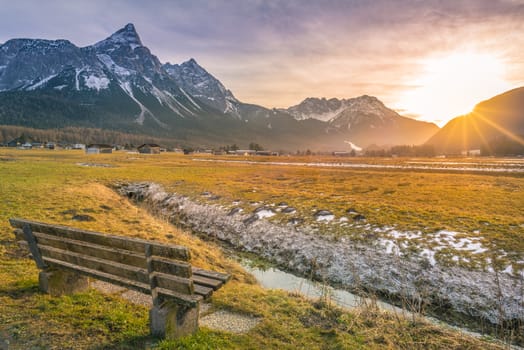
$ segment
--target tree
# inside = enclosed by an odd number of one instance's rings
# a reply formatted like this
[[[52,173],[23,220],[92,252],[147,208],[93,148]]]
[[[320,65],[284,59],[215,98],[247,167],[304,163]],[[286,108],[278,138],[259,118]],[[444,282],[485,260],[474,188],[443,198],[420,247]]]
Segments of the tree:
[[[259,151],[263,150],[263,147],[261,146],[257,143],[251,142],[249,145],[249,149],[252,150]]]

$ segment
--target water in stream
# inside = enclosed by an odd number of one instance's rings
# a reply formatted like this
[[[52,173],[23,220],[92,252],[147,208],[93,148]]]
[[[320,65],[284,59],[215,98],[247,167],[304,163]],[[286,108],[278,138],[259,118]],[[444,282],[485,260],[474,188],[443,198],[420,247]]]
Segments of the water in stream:
[[[337,305],[344,308],[350,309],[365,305],[376,305],[381,309],[400,314],[406,317],[414,317],[413,313],[390,304],[377,300],[373,300],[359,296],[344,290],[335,288],[294,275],[272,267],[266,269],[262,269],[252,266],[248,260],[242,260],[240,263],[247,271],[251,273],[264,288],[271,289],[278,289],[301,294],[311,299],[326,298]],[[482,334],[448,324],[440,321],[432,317],[416,315],[418,317],[422,317],[428,322],[456,330],[474,337],[481,338]],[[516,346],[510,346],[509,348],[517,350],[523,350],[523,348]]]
[[[300,277],[294,275],[272,267],[265,269],[251,267],[249,263],[244,261],[241,264],[247,271],[254,275],[257,280],[264,288],[271,289],[281,289],[286,291],[299,293],[309,298],[313,299],[326,298],[342,308],[353,308],[374,303],[380,308],[385,310],[402,313],[408,315],[408,312],[390,304],[376,300],[367,299],[341,289],[337,289],[327,285]]]

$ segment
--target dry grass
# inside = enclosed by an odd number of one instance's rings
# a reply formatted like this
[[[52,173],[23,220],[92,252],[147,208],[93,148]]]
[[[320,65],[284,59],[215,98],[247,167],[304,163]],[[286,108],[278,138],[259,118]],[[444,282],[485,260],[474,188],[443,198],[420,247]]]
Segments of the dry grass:
[[[227,167],[194,162],[181,156],[169,155],[150,157],[120,153],[90,157],[76,152],[16,151],[0,149],[0,281],[0,341],[9,340],[11,349],[122,349],[149,348],[172,349],[258,349],[262,348],[287,349],[305,348],[312,349],[438,349],[495,349],[499,346],[421,322],[414,322],[369,308],[348,312],[320,303],[315,303],[284,292],[263,290],[237,263],[225,256],[215,244],[202,241],[156,218],[117,195],[106,186],[118,181],[155,181],[197,198],[204,189],[220,195],[225,202],[235,199],[275,202],[283,199],[307,212],[315,206],[333,205],[341,210],[353,205],[363,212],[368,206],[383,205],[391,208],[396,201],[380,204],[371,194],[388,185],[409,182],[412,187],[419,183],[417,174],[393,174],[387,183],[378,181],[380,174],[374,172],[332,171],[319,169],[311,172],[291,167],[268,168],[243,166]],[[37,268],[15,244],[8,217],[21,217],[109,233],[133,236],[186,245],[193,251],[193,265],[231,272],[236,277],[213,297],[214,306],[262,318],[262,322],[249,333],[238,335],[202,329],[194,336],[171,342],[155,340],[148,335],[147,309],[129,303],[115,296],[103,295],[94,291],[56,298],[41,294],[37,287]],[[355,185],[365,189],[370,180],[378,189],[364,194],[357,191],[347,197],[332,197],[361,176],[366,183]],[[502,178],[503,183],[522,189],[522,178]],[[96,221],[80,222],[71,220],[74,213],[92,216]],[[114,168],[77,166],[82,162],[114,165]],[[293,181],[309,185],[308,190],[293,187]],[[521,218],[503,217],[502,221],[520,222]],[[491,189],[497,188],[489,178],[483,177]],[[518,200],[510,193],[510,201]],[[249,192],[255,186],[259,192]],[[367,195],[370,200],[362,204]]]

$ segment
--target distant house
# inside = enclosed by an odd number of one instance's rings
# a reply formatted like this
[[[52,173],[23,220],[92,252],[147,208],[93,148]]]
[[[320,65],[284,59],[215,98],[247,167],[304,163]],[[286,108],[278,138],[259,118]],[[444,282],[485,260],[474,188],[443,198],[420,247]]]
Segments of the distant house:
[[[32,149],[32,144],[27,142],[25,143],[24,143],[17,148],[27,150]]]
[[[84,150],[86,149],[86,145],[85,144],[81,144],[77,143],[72,145],[72,149],[79,150]]]
[[[256,155],[265,156],[278,156],[279,154],[278,152],[272,151],[256,151]]]
[[[86,146],[86,154],[97,154],[108,153],[112,153],[113,149],[114,148],[110,145],[102,144],[90,144]]]
[[[256,151],[254,150],[234,150],[236,151],[232,151],[228,152],[231,154],[240,155],[248,156],[249,155],[255,155],[256,153]]]
[[[461,155],[464,156],[480,156],[481,154],[481,150],[479,149],[471,149],[469,150],[465,150],[461,151]]]
[[[138,152],[144,154],[158,154],[161,152],[161,148],[159,145],[155,144],[143,144],[137,148]]]
[[[7,143],[7,147],[16,147],[20,145],[21,144],[18,138],[12,140],[8,142]]]

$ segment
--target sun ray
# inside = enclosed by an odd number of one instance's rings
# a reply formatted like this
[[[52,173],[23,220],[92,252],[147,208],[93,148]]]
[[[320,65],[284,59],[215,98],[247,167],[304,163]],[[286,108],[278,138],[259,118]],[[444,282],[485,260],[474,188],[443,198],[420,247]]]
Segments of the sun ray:
[[[472,116],[473,115],[506,136],[512,140],[518,143],[523,146],[524,146],[524,138],[523,138],[501,126],[495,122],[489,119],[484,117],[481,113],[476,112],[472,112]]]
[[[428,57],[421,62],[422,70],[416,78],[405,84],[411,88],[403,92],[396,104],[397,108],[404,109],[407,113],[421,116],[421,120],[432,121],[442,121],[438,124],[442,126],[452,118],[469,113],[476,103],[493,96],[503,91],[510,89],[512,85],[506,80],[506,65],[501,58],[492,53],[469,51],[452,51],[442,55]]]

